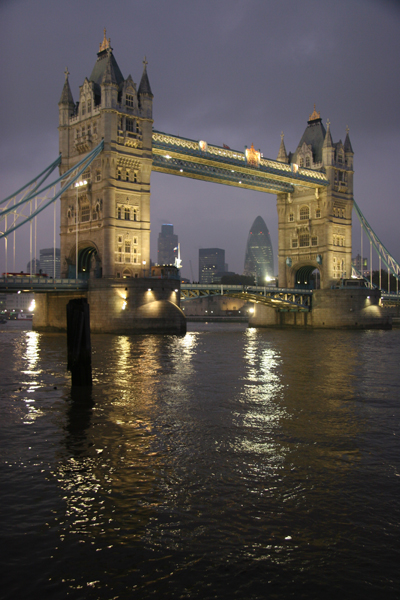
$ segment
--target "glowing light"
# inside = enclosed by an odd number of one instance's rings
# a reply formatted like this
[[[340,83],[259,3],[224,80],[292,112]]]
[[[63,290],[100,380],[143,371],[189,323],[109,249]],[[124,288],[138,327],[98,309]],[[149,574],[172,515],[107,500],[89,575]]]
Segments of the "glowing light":
[[[29,312],[33,312],[35,308],[35,301],[33,298],[32,300],[29,307]]]
[[[122,305],[122,310],[125,310],[127,305],[127,303],[125,300]]]

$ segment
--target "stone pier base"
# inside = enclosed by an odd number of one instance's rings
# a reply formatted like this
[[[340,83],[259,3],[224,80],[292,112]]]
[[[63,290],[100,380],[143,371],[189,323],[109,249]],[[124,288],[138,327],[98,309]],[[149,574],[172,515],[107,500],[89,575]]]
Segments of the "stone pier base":
[[[380,291],[365,289],[329,289],[327,290],[317,290],[313,292],[312,301],[312,309],[308,312],[281,312],[277,309],[260,304],[254,306],[254,312],[249,321],[249,327],[283,327],[308,328],[357,329],[392,329],[392,323],[391,316],[384,312],[380,305]]]
[[[90,281],[88,292],[54,292],[39,294],[35,294],[35,311],[33,319],[33,329],[37,331],[54,332],[67,330],[66,307],[70,299],[86,297],[90,308],[90,324],[92,333],[140,334],[138,333],[184,334],[186,330],[186,321],[183,311],[179,308],[180,296],[180,280],[166,279],[143,279],[101,279]]]

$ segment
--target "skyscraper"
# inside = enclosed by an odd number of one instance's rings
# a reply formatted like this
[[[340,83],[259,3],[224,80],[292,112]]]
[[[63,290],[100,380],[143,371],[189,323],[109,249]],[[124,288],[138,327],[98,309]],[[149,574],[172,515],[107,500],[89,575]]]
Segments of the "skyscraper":
[[[246,248],[244,271],[244,275],[250,276],[254,276],[259,284],[264,284],[267,277],[274,277],[274,271],[273,250],[269,232],[264,220],[259,215],[253,223],[248,236]]]
[[[175,259],[178,255],[175,249],[178,245],[178,236],[174,233],[172,224],[162,224],[161,231],[158,236],[158,252],[157,261],[159,265],[168,264],[175,264]]]
[[[203,249],[199,249],[199,282],[208,284],[213,283],[215,274],[225,271],[225,250],[218,248],[205,248]]]
[[[47,248],[40,250],[40,270],[42,274],[45,274],[49,277],[54,277],[54,262],[55,264],[55,277],[58,278],[60,277],[60,248]],[[55,261],[53,260],[55,255]]]

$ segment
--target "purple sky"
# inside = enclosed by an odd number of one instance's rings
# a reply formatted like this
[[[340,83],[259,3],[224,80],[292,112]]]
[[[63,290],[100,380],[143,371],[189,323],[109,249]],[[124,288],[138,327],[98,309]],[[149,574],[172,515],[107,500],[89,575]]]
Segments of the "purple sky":
[[[344,141],[347,124],[355,155],[355,199],[385,246],[400,263],[400,238],[397,231],[400,220],[400,204],[396,181],[400,159],[400,112],[399,108],[400,66],[400,3],[393,0],[276,0],[149,0],[145,2],[125,1],[83,0],[1,0],[0,5],[1,82],[0,195],[2,199],[38,173],[58,156],[58,104],[64,81],[64,69],[69,66],[71,91],[76,101],[85,76],[90,76],[105,26],[124,78],[130,73],[138,85],[145,55],[148,61],[148,74],[154,97],[154,129],[240,150],[252,143],[268,158],[277,158],[281,131],[285,132],[286,151],[295,150],[315,104],[325,124],[329,117],[333,141]],[[276,260],[278,242],[277,229],[276,196],[155,173],[151,181],[151,257],[156,260],[157,237],[163,222],[172,223],[181,243],[182,275],[191,278],[190,263],[197,281],[199,247],[224,247],[229,270],[243,273],[245,246],[250,226],[259,214],[270,230]],[[39,229],[38,248],[53,246],[52,209]],[[29,257],[28,231],[18,241],[16,269],[25,270]],[[360,229],[357,223],[353,237],[353,256],[360,251]],[[4,271],[4,242],[0,241],[0,263]],[[370,255],[365,240],[364,255]]]

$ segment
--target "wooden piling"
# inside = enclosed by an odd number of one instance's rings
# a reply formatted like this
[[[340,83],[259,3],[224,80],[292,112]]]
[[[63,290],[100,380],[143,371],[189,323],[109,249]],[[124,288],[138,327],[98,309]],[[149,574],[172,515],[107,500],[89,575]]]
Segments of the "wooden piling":
[[[71,371],[71,378],[72,386],[92,386],[91,353],[90,326],[90,317],[89,304],[85,298],[70,300],[67,306],[67,336],[68,360],[67,369]]]

